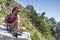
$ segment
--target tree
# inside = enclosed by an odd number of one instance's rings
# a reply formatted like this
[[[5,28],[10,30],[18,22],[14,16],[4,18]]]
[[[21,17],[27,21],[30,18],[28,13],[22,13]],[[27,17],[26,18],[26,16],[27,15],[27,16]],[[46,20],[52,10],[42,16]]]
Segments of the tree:
[[[54,17],[51,17],[50,20],[52,23],[52,24],[56,24],[56,21]]]
[[[42,16],[40,17],[44,19],[45,17],[45,12],[44,12],[43,13],[42,12],[40,16]]]
[[[27,5],[26,8],[27,9],[32,11],[33,9],[34,11],[34,7],[31,5]]]
[[[5,3],[7,0],[0,0],[1,3]]]
[[[60,21],[56,24],[60,25]]]
[[[6,5],[9,6],[11,2],[11,4],[12,4],[14,0],[7,0]]]

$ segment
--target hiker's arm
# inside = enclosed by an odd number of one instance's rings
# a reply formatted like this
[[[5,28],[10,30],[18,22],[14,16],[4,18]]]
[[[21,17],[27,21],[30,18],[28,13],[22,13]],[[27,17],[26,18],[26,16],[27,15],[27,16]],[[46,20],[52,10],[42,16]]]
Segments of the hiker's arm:
[[[18,14],[17,16],[17,20],[16,18],[17,24],[18,25],[16,26],[21,27],[20,22],[21,22],[21,18]]]
[[[18,27],[22,27],[20,26],[21,20],[21,18],[18,14],[17,16],[17,20],[16,18],[18,26]]]

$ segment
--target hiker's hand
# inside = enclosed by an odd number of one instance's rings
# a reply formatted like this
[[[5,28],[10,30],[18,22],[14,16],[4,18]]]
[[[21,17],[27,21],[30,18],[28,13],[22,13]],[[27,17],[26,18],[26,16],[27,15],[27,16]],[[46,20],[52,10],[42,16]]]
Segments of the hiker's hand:
[[[19,32],[23,32],[27,30],[23,27],[20,27],[19,30]]]

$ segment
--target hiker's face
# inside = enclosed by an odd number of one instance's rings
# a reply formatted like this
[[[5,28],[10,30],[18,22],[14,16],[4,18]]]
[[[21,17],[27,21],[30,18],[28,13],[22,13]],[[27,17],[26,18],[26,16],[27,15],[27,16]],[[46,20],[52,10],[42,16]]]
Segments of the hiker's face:
[[[19,9],[15,9],[13,12],[14,15],[19,13],[19,10],[18,12]]]
[[[13,14],[17,14],[19,13],[15,10],[14,9]]]

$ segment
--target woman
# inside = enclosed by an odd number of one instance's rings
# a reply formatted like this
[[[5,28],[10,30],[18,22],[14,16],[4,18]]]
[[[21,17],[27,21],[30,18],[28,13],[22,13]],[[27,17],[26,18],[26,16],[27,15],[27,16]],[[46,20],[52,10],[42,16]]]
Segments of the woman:
[[[9,31],[16,30],[19,26],[20,22],[19,22],[20,17],[19,17],[19,14],[18,14],[22,10],[17,6],[12,9],[12,12],[8,15],[5,17],[5,23],[8,24],[11,26],[7,27],[7,28]],[[21,28],[19,28],[19,31],[22,32],[25,30]],[[12,26],[11,25],[12,25]]]

